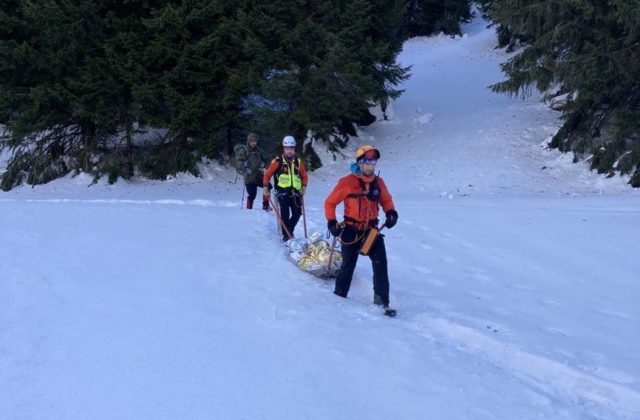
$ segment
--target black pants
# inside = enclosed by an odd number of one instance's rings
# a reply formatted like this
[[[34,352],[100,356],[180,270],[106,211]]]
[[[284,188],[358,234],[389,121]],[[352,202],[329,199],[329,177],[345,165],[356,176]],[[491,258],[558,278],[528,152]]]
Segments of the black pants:
[[[334,293],[339,296],[346,297],[349,291],[353,274],[358,258],[360,249],[366,237],[366,232],[358,231],[352,227],[346,226],[341,236],[342,243],[342,265],[338,273],[336,280]],[[373,283],[374,293],[380,297],[383,305],[389,305],[389,284],[386,251],[383,235],[379,234],[371,248],[368,255],[372,263],[373,273]],[[359,235],[360,239],[356,240]]]
[[[282,231],[283,239],[287,239],[289,236],[284,227],[285,225],[288,230],[293,237],[295,227],[300,219],[302,212],[302,201],[301,197],[297,191],[291,190],[279,190],[277,193],[277,197],[280,209],[281,216],[283,224]]]
[[[250,201],[253,201],[256,197],[257,193],[257,189],[258,187],[262,188],[262,184],[245,184],[246,189],[248,194],[247,197]]]

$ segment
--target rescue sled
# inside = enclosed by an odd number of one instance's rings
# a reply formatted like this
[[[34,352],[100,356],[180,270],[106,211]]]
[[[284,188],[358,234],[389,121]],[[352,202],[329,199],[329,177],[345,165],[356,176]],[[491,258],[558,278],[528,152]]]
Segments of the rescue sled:
[[[336,248],[336,240],[331,244],[324,238],[322,233],[318,232],[313,232],[307,239],[303,238],[291,238],[286,242],[289,252],[289,257],[301,270],[322,278],[335,278],[342,262],[342,256],[340,250]]]

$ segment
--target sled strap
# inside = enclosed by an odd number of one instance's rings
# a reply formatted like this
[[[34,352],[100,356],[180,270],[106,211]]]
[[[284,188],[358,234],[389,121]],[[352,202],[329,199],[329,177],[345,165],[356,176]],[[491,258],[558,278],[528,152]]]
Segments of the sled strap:
[[[328,259],[327,272],[328,274],[331,273],[331,267],[333,256],[338,238],[336,235],[333,239]]]
[[[305,210],[304,197],[301,195],[300,197],[302,210],[302,214],[304,230],[304,236],[306,240],[308,238],[307,233],[306,214]]]
[[[283,227],[289,238],[292,238],[292,235],[287,226],[283,223],[282,218],[280,212],[276,207],[273,202],[270,195],[269,196],[269,201],[271,205],[271,206],[274,210],[274,212],[279,221],[281,226]]]

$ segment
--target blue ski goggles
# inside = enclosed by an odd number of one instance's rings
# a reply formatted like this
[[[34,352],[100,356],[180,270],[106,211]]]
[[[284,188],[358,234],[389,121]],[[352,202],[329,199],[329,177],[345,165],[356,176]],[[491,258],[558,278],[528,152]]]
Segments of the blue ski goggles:
[[[361,161],[358,162],[362,164],[376,165],[377,163],[377,159],[365,159],[367,158],[359,160]]]

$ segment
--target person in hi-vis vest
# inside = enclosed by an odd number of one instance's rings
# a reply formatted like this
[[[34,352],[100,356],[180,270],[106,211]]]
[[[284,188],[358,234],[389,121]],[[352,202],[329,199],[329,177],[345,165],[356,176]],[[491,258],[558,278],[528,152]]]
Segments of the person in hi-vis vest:
[[[295,150],[296,142],[293,136],[285,136],[282,142],[283,150],[283,154],[273,159],[264,174],[263,181],[263,190],[266,197],[270,194],[269,189],[269,181],[273,176],[275,189],[279,206],[283,225],[282,230],[282,237],[283,241],[287,241],[289,237],[287,230],[293,235],[295,227],[301,217],[302,211],[302,197],[305,192],[308,180],[307,172],[303,160],[296,156]]]

